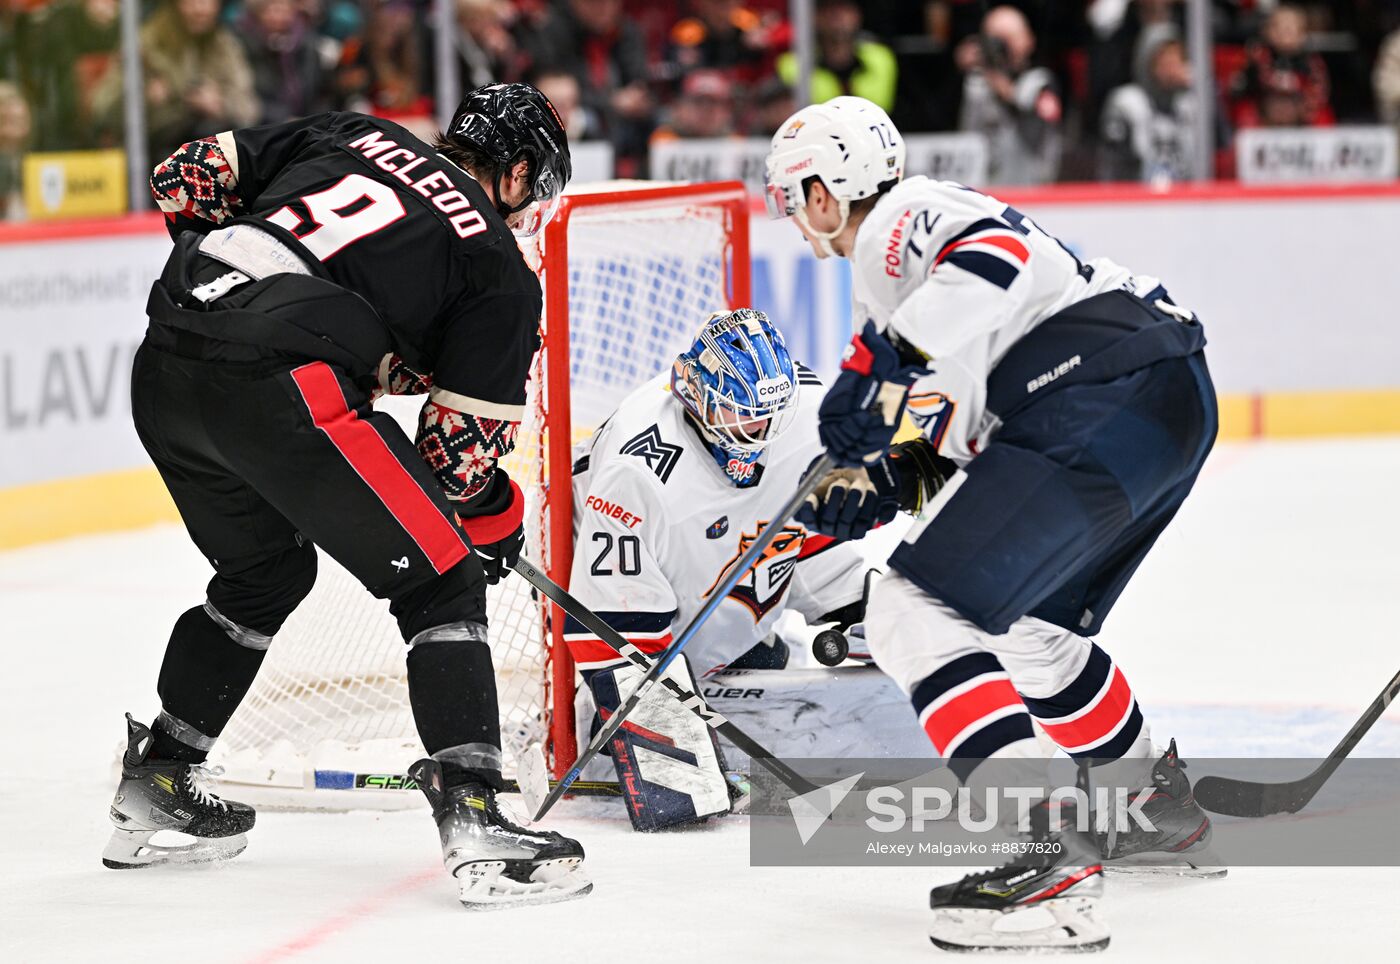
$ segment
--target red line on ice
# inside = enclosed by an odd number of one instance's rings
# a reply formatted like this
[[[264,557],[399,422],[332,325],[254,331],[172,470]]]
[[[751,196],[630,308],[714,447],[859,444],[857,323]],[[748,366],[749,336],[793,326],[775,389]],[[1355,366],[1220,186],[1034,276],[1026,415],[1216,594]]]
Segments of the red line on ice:
[[[400,898],[417,891],[432,882],[442,880],[443,871],[438,867],[402,878],[378,894],[362,899],[341,912],[328,917],[284,943],[249,958],[249,964],[267,964],[291,959],[381,912],[388,905]]]

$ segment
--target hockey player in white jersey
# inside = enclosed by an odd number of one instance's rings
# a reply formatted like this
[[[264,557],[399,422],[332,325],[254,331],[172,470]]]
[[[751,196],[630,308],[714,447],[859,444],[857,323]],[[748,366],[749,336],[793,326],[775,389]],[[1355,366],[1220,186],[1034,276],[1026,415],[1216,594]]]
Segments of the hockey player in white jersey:
[[[1155,828],[1107,838],[1050,826],[1045,807],[1033,809],[1031,835],[1052,845],[1006,866],[932,891],[934,943],[953,949],[1049,947],[1091,951],[1107,945],[1109,935],[1092,910],[1102,887],[1102,865],[1171,854],[1177,872],[1199,871],[1211,824],[1194,801],[1174,745],[1156,747],[1124,674],[1092,639],[1132,574],[1191,488],[1217,432],[1217,415],[1200,322],[1173,303],[1160,283],[1102,258],[1084,262],[1013,207],[957,184],[904,176],[902,137],[882,110],[861,98],[842,97],[795,113],[775,134],[767,161],[768,203],[773,217],[792,217],[819,257],[840,256],[852,260],[855,337],[819,413],[822,442],[840,465],[798,517],[819,529],[851,536],[914,505],[899,494],[912,466],[933,469],[916,481],[930,503],[889,559],[890,571],[871,593],[865,631],[876,663],[903,688],[935,749],[966,783],[992,779],[985,760],[1040,756],[1032,721],[1104,786],[1154,789],[1145,808]],[[925,440],[925,460],[890,460],[890,442],[906,410]],[[1054,911],[1056,924],[1008,932],[995,923],[1037,905]]]
[[[640,385],[577,451],[574,472],[575,551],[569,591],[645,653],[662,651],[786,500],[820,449],[816,416],[823,389],[815,373],[793,362],[778,331],[757,310],[743,309],[710,317],[692,346],[677,358],[671,371]],[[810,622],[848,628],[863,618],[867,568],[860,550],[789,522],[753,569],[740,580],[667,673],[691,687],[690,670],[701,676],[743,660],[754,668],[778,668],[784,651],[762,644],[786,607],[800,612]],[[729,784],[710,730],[658,687],[631,715],[609,747],[634,828],[648,831],[689,823],[731,810]],[[570,617],[564,635],[603,715],[614,711],[642,674]]]

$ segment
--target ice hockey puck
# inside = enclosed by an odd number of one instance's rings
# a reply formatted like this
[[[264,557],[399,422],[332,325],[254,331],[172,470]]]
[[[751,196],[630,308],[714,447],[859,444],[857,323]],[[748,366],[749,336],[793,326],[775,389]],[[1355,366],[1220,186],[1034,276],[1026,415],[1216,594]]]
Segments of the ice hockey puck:
[[[844,634],[834,629],[829,629],[819,632],[814,638],[812,648],[814,656],[819,663],[826,666],[837,666],[846,659],[849,651],[848,643]]]

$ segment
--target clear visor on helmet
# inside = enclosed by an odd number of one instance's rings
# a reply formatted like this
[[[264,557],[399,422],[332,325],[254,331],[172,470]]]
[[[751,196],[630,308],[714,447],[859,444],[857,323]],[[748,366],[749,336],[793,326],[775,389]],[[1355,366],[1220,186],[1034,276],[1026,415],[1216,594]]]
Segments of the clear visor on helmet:
[[[779,184],[772,181],[769,171],[765,170],[765,189],[764,193],[766,209],[770,219],[779,220],[790,217],[795,213],[789,202],[786,190]]]
[[[790,422],[796,406],[796,386],[789,383],[787,389],[771,401],[747,404],[726,395],[711,387],[706,387],[703,414],[705,427],[720,446],[735,452],[754,452],[762,450],[783,432]]]
[[[534,181],[529,202],[517,215],[513,215],[510,221],[511,230],[515,236],[523,238],[533,237],[548,224],[558,209],[562,195],[559,178],[549,166],[542,166]]]

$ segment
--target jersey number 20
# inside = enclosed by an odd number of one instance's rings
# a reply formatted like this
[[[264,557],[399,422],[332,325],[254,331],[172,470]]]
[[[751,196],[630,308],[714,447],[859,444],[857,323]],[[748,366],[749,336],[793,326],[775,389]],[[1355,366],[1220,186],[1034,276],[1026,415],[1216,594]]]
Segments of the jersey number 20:
[[[290,231],[320,260],[325,261],[348,245],[383,229],[404,217],[406,212],[393,187],[360,174],[350,174],[328,189],[301,198],[309,217],[302,218],[288,205],[268,216],[267,220]]]
[[[636,535],[623,535],[616,538],[618,573],[624,576],[635,576],[641,574],[641,563],[640,540]],[[614,538],[609,532],[593,532],[592,541],[603,543],[602,549],[593,562],[590,571],[592,575],[605,576],[613,574],[608,558],[614,548]]]

